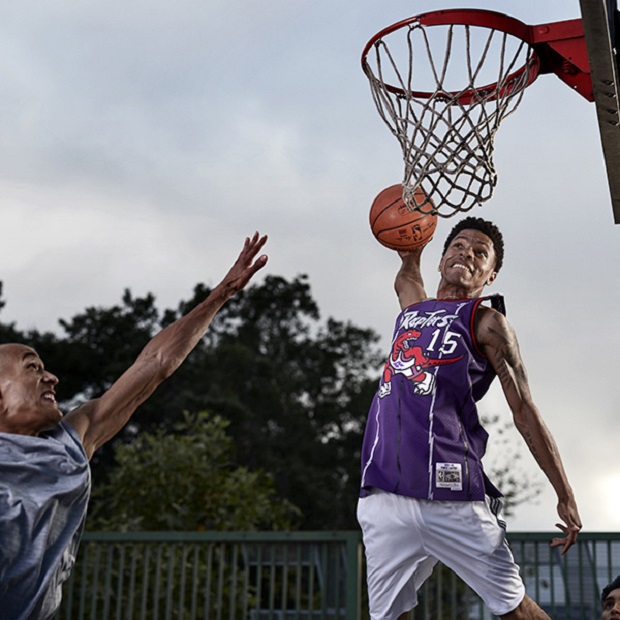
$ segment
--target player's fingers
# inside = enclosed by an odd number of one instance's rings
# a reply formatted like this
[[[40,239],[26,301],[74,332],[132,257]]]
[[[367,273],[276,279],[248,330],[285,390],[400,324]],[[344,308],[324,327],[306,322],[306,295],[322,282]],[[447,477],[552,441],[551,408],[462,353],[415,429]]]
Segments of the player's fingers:
[[[243,248],[235,263],[234,267],[245,268],[250,265],[263,246],[264,246],[268,238],[266,234],[260,237],[257,231],[252,238],[246,237]]]
[[[561,524],[559,523],[555,525],[566,535],[572,535],[576,539],[577,536],[582,527],[581,524],[573,520],[569,525]]]
[[[254,257],[261,249],[265,244],[267,240],[267,235],[259,236],[259,232],[255,232],[254,236],[250,239],[251,238],[246,238],[246,244],[244,248],[250,257]]]
[[[562,547],[561,554],[564,555],[572,545],[576,542],[578,534],[578,530],[567,528],[563,526],[557,525],[563,530],[566,535],[565,537],[560,537],[552,538],[550,545],[552,547]]]
[[[251,270],[252,274],[263,268],[266,264],[268,260],[268,259],[267,255],[260,255],[253,264],[251,268]]]
[[[568,535],[565,541],[565,543],[561,552],[562,556],[576,541],[577,537],[577,532],[572,532],[572,533]]]
[[[552,538],[550,545],[552,548],[559,547],[563,548],[559,551],[563,556],[573,543],[567,538]]]

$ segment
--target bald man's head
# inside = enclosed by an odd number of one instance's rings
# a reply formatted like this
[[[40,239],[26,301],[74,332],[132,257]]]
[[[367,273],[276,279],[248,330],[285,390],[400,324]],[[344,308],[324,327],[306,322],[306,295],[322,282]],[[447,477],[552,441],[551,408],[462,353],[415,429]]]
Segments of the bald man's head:
[[[55,390],[58,380],[54,375],[45,370],[42,360],[33,348],[23,344],[10,343],[0,345],[0,432],[35,435],[59,422],[62,416],[55,399]]]

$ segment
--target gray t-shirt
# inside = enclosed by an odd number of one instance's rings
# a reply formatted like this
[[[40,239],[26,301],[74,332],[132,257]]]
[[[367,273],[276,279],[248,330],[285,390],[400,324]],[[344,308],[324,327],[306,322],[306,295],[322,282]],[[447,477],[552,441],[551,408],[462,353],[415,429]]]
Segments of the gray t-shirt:
[[[68,422],[61,423],[37,437],[0,432],[0,617],[4,620],[47,620],[56,612],[60,604],[62,583],[68,578],[74,563],[84,524],[90,491],[90,471],[87,457],[77,434]]]

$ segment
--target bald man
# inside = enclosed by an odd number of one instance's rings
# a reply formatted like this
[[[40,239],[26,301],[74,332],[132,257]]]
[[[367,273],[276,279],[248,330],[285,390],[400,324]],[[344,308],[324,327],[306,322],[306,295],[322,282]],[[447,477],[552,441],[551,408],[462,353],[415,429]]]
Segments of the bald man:
[[[187,314],[154,336],[128,370],[100,397],[85,403],[63,416],[56,402],[57,377],[47,370],[36,351],[25,344],[0,344],[0,617],[9,620],[49,620],[60,606],[62,585],[72,569],[83,529],[90,492],[90,475],[89,462],[96,450],[118,433],[139,406],[146,401],[159,385],[177,369],[202,338],[216,314],[233,295],[245,287],[257,271],[266,265],[267,256],[258,254],[268,238],[257,233],[247,239],[235,263],[206,299]]]

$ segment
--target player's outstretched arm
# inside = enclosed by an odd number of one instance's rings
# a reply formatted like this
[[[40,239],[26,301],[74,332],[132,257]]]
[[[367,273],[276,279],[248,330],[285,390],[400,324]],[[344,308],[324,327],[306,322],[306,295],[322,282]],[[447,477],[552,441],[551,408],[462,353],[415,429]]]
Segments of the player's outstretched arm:
[[[223,279],[212,291],[208,297],[191,311],[155,335],[145,347],[132,365],[100,398],[89,401],[66,415],[65,419],[78,431],[89,459],[102,444],[114,437],[127,422],[138,406],[145,402],[158,386],[177,369],[205,334],[212,320],[225,303],[236,293],[245,287],[257,271],[266,265],[267,255],[257,256],[268,238],[255,233],[252,238],[246,238],[242,251],[234,264]]]
[[[395,279],[394,285],[401,309],[403,309],[413,304],[427,299],[420,267],[421,256],[424,246],[408,251],[399,251],[398,253],[401,259],[401,265]]]
[[[526,370],[520,354],[516,334],[504,316],[500,313],[484,307],[480,312],[476,332],[479,344],[497,373],[508,403],[511,409],[516,427],[524,439],[530,451],[552,485],[558,497],[557,512],[563,523],[556,525],[562,530],[564,537],[552,538],[551,546],[562,546],[561,554],[565,553],[576,540],[582,526],[573,492],[566,475],[556,443],[532,400]]]

